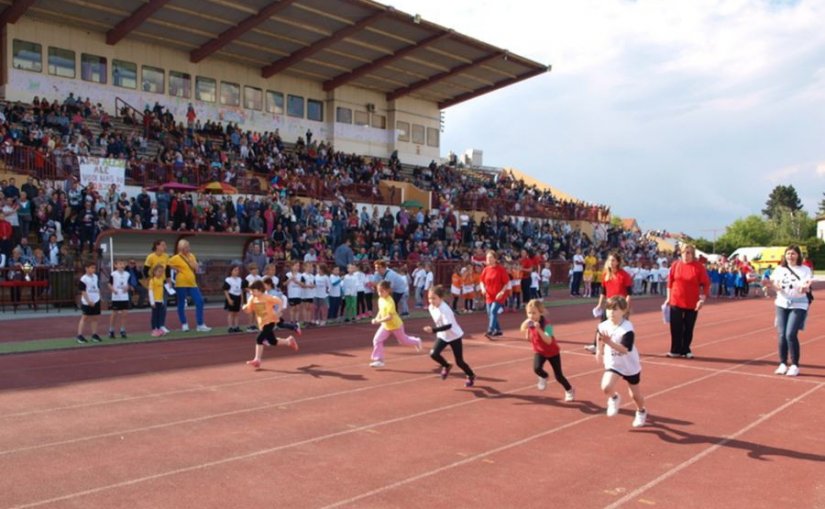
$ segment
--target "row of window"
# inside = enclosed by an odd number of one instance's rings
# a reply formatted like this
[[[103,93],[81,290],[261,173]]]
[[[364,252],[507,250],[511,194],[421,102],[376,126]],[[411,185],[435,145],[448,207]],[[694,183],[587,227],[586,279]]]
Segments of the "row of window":
[[[322,101],[311,99],[304,100],[302,96],[286,94],[286,103],[284,93],[243,85],[243,107],[250,110],[264,111],[275,114],[286,114],[291,117],[304,118],[324,122],[324,105]],[[217,80],[196,75],[194,82],[194,96],[196,100],[230,106],[241,107],[241,85],[221,80],[219,88]],[[42,44],[13,39],[13,68],[42,73]],[[434,147],[439,147],[439,129],[398,121],[395,128],[399,131],[398,141]],[[74,51],[48,46],[48,74],[71,79],[76,79],[76,55]],[[81,53],[80,62],[80,80],[106,85],[108,77],[108,62],[106,57]],[[386,116],[342,107],[336,107],[336,122],[383,129],[387,128]],[[112,59],[111,83],[116,87],[138,89],[138,65],[132,62]],[[166,93],[166,74],[163,69],[142,64],[140,76],[140,89],[144,92],[162,94]],[[191,99],[192,81],[191,75],[182,72],[168,71],[168,95],[186,99]]]
[[[304,101],[304,97],[290,94],[285,97],[282,92],[267,90],[249,86],[243,86],[243,106],[247,109],[279,114],[286,112],[288,116],[324,122],[324,106],[322,101],[311,99]],[[194,82],[194,96],[196,100],[230,106],[241,107],[241,85],[221,80],[219,88],[217,80],[196,75]],[[42,73],[42,48],[41,44],[14,39],[13,44],[13,68]],[[75,80],[76,76],[76,60],[74,51],[48,46],[48,74]],[[80,59],[80,78],[85,81],[107,85],[108,73],[108,62],[106,57],[82,53]],[[111,78],[113,86],[132,89],[138,89],[138,65],[132,62],[114,59],[111,63]],[[163,69],[142,64],[140,71],[140,89],[144,92],[161,94],[166,93],[166,74]],[[187,99],[191,99],[192,77],[188,73],[169,71],[168,95]]]

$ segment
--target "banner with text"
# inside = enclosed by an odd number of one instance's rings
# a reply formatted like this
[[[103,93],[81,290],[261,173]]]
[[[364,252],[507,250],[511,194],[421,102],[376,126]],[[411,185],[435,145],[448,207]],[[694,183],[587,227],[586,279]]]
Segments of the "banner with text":
[[[125,160],[88,157],[79,158],[80,177],[81,185],[86,186],[93,183],[97,189],[101,190],[108,189],[112,183],[119,189],[123,189],[125,185]]]

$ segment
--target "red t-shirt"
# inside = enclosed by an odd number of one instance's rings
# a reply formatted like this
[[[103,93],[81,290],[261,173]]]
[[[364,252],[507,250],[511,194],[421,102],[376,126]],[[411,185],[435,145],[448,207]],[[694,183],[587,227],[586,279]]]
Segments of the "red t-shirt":
[[[485,288],[485,303],[490,304],[496,301],[496,295],[509,284],[509,277],[506,270],[503,266],[497,264],[494,266],[486,266],[482,271],[480,279]],[[497,302],[503,303],[503,298]]]
[[[615,296],[619,296],[628,297],[628,288],[633,286],[633,281],[630,275],[622,269],[619,269],[611,280],[606,280],[606,271],[602,277],[602,282],[605,297],[608,298]]]
[[[540,324],[536,324],[536,326],[532,328],[528,328],[528,332],[532,347],[535,353],[542,355],[545,357],[553,357],[560,354],[560,350],[557,342],[552,334],[552,328],[549,328],[550,333],[548,334],[552,338],[552,342],[548,344],[543,340],[538,331]],[[548,332],[546,328],[544,332]]]
[[[702,286],[705,297],[709,295],[710,283],[707,271],[704,265],[696,261],[689,263],[678,261],[672,265],[669,272],[667,285],[670,290],[670,305],[677,307],[688,309],[694,309],[699,299],[700,293],[700,286]]]

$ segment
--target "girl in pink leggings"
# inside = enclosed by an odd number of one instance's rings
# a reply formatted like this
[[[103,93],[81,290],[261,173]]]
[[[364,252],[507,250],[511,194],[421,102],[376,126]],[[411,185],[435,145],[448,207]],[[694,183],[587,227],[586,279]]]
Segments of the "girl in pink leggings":
[[[416,350],[420,352],[422,348],[422,342],[420,338],[408,336],[405,332],[403,324],[396,310],[396,306],[391,294],[391,287],[390,282],[383,280],[377,284],[378,300],[378,315],[372,320],[372,324],[381,324],[373,339],[374,348],[371,357],[370,367],[384,367],[384,343],[392,334],[398,342],[402,344],[415,346]]]

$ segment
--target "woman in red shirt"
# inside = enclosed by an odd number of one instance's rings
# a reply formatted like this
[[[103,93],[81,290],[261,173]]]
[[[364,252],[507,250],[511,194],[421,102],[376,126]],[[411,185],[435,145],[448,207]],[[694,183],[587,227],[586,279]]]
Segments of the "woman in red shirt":
[[[480,277],[480,281],[484,288],[485,300],[488,316],[488,328],[485,335],[489,340],[493,337],[503,335],[498,319],[498,315],[503,307],[504,300],[509,282],[509,277],[505,268],[498,263],[497,255],[495,251],[489,250],[486,255],[486,261],[487,265],[483,270]]]
[[[693,337],[693,332],[698,313],[709,293],[710,283],[706,268],[703,264],[695,260],[695,248],[691,245],[683,245],[681,260],[675,262],[670,269],[667,282],[667,294],[665,305],[670,305],[670,317],[671,347],[667,357],[679,357],[694,358],[690,348]]]
[[[621,296],[625,298],[628,306],[628,315],[631,303],[631,296],[633,284],[633,279],[622,267],[622,257],[619,253],[615,252],[609,254],[605,263],[601,279],[601,290],[598,303],[594,311],[594,316],[599,312],[598,316],[600,323],[607,320],[605,309],[607,299],[616,296]],[[586,350],[592,353],[596,352],[596,339],[593,344],[585,346]],[[599,333],[597,329],[596,334],[598,340]]]

